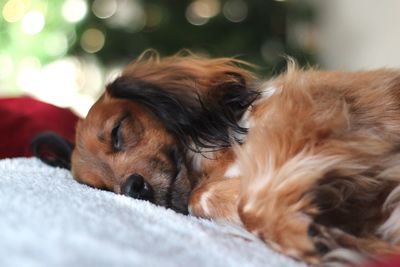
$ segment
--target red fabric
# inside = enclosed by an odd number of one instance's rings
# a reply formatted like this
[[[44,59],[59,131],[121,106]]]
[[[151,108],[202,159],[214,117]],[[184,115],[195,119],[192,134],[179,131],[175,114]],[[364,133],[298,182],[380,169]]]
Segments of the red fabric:
[[[53,131],[73,142],[75,131],[75,127],[78,117],[69,110],[56,107],[52,105],[27,97],[21,97],[19,98],[8,98],[0,99],[0,158],[31,156],[30,147],[30,142],[35,135],[43,131]]]
[[[372,263],[360,266],[361,267],[399,267],[400,265],[400,255],[396,255],[398,256],[393,256],[389,257],[385,260],[383,262],[377,263]]]

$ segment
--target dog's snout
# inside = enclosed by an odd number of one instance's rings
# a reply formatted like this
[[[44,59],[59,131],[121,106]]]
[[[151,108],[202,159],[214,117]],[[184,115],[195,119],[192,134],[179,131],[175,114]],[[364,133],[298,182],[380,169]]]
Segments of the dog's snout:
[[[125,183],[122,185],[121,189],[121,193],[124,195],[132,197],[138,199],[148,200],[151,201],[153,197],[153,191],[151,187],[140,174],[134,174],[130,176],[129,176]]]

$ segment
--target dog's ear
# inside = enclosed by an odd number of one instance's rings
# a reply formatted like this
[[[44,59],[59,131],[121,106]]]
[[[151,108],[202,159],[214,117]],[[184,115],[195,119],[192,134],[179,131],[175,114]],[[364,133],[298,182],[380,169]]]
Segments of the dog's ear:
[[[187,78],[180,84],[161,80],[157,83],[125,75],[118,78],[107,86],[107,93],[113,97],[130,99],[146,107],[157,116],[168,130],[176,135],[179,140],[188,148],[196,151],[213,150],[231,146],[234,141],[240,142],[243,135],[248,130],[239,124],[239,120],[247,109],[259,95],[257,91],[251,90],[244,76],[240,72],[228,71],[213,76],[201,85],[201,77],[196,85],[197,79],[188,83]]]
[[[74,148],[74,145],[59,135],[53,132],[44,132],[38,134],[32,139],[31,146],[32,154],[48,165],[55,167],[59,167],[71,170],[71,155]]]
[[[252,89],[243,75],[239,72],[227,72],[219,74],[220,77],[216,77],[216,81],[203,97],[205,101],[212,106],[211,110],[225,115],[223,116],[230,121],[235,123],[241,118],[243,114],[259,95],[259,93]]]

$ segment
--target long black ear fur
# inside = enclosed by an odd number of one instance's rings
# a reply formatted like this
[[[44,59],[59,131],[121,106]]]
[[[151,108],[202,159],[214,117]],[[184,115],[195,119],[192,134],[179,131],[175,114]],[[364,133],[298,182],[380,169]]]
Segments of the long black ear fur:
[[[233,77],[235,81],[223,83],[216,88],[211,88],[205,96],[195,92],[182,92],[182,90],[165,89],[160,86],[154,84],[124,76],[118,78],[107,87],[108,92],[112,97],[130,99],[146,107],[157,116],[168,130],[176,135],[179,140],[188,148],[194,151],[198,152],[206,150],[215,150],[231,146],[233,141],[241,142],[240,137],[248,131],[237,123],[247,109],[259,96],[259,92],[246,88],[245,80],[235,76],[236,74],[226,73]]]
[[[71,170],[71,155],[74,148],[74,145],[59,135],[53,132],[42,132],[37,135],[32,139],[31,146],[32,154],[48,165],[55,167],[59,167]]]

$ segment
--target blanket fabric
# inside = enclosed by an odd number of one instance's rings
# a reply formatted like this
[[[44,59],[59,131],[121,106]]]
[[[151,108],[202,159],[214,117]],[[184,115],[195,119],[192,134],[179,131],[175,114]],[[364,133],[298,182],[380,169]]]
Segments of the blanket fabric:
[[[305,265],[272,251],[256,238],[239,227],[220,222],[215,222],[182,215],[150,203],[95,189],[75,182],[68,171],[47,166],[33,158],[1,159],[0,167],[0,266],[4,267],[69,266],[108,266],[222,266],[305,267]]]
[[[77,116],[73,114],[70,110],[61,108],[27,97],[19,97],[17,98],[0,98],[0,141],[0,158],[21,157],[31,156],[30,145],[32,138],[37,134],[44,131],[53,131],[73,142],[75,134],[75,126],[78,120]]]

